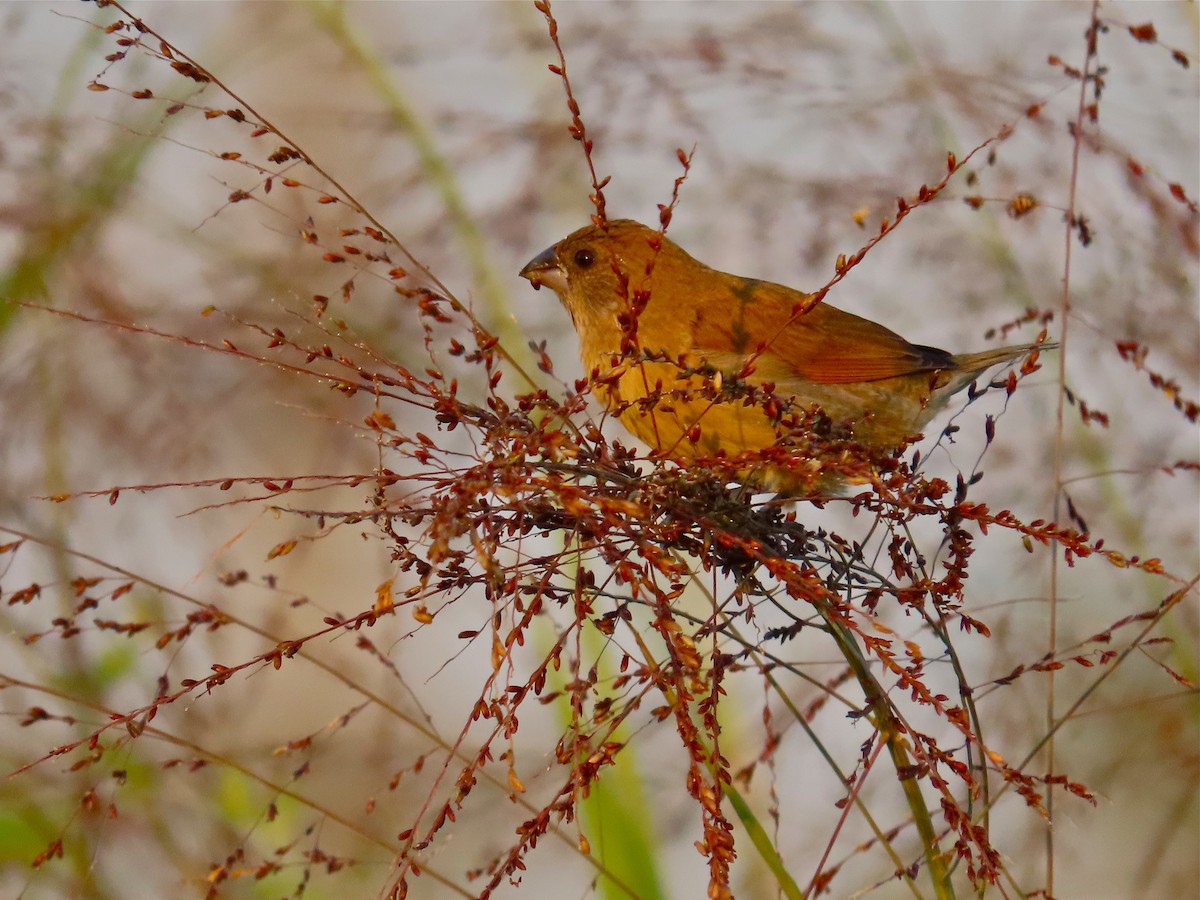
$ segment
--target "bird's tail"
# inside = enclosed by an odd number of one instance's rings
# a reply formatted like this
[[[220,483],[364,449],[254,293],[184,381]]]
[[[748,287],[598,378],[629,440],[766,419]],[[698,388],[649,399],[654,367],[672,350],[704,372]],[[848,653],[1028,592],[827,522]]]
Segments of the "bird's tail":
[[[954,355],[955,367],[964,373],[978,373],[995,365],[1009,362],[1022,357],[1032,352],[1053,349],[1058,346],[1054,343],[1016,345],[969,354]]]
[[[954,355],[955,372],[946,388],[946,396],[964,388],[985,370],[994,366],[1014,361],[1027,355],[1057,348],[1057,343],[1046,342],[1032,344],[1016,345],[968,354]]]

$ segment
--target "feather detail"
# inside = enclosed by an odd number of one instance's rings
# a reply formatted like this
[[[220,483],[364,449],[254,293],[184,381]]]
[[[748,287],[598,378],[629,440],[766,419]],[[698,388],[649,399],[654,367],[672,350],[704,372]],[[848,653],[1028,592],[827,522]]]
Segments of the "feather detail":
[[[709,271],[708,275],[721,278],[723,291],[712,293],[698,304],[700,314],[693,327],[693,346],[700,356],[709,350],[726,352],[730,347],[750,357],[769,354],[786,361],[792,376],[820,384],[844,384],[879,380],[954,367],[952,355],[936,348],[911,343],[886,327],[820,302],[803,314],[797,314],[808,295],[781,285]]]

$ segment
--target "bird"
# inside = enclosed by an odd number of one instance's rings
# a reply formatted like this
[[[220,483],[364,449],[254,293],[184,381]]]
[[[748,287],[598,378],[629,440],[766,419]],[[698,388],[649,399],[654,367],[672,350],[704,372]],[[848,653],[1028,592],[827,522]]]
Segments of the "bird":
[[[910,342],[884,326],[821,301],[813,305],[806,293],[772,282],[720,272],[700,262],[659,231],[627,218],[583,226],[530,260],[519,273],[537,289],[545,285],[559,296],[578,334],[581,359],[601,402],[626,428],[658,454],[686,464],[701,459],[743,460],[741,480],[784,495],[798,497],[840,493],[850,484],[865,483],[880,464],[911,443],[951,397],[991,367],[1033,355],[1053,345],[1034,343],[961,354]]]

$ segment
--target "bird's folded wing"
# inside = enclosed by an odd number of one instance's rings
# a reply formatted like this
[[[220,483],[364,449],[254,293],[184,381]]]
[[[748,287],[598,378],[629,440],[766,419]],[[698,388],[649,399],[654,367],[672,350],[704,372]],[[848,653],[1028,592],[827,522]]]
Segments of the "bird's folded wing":
[[[871,381],[950,368],[954,362],[950,354],[936,348],[911,344],[899,335],[876,323],[821,303],[797,317],[793,312],[806,295],[785,287],[764,282],[748,282],[721,297],[713,297],[701,305],[693,324],[695,354],[723,369],[730,368],[734,358],[753,359],[757,377],[768,380],[790,376],[821,384],[842,384]]]

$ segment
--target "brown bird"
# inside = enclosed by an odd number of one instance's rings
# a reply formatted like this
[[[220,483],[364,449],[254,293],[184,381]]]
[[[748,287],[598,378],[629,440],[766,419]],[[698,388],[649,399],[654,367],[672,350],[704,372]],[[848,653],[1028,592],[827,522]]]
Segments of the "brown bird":
[[[801,313],[808,294],[780,285],[710,269],[656,231],[629,219],[577,230],[530,261],[519,273],[537,288],[544,284],[557,292],[578,331],[582,359],[604,403],[634,435],[667,456],[681,460],[764,451],[746,461],[741,477],[770,489],[798,496],[836,489],[847,481],[862,481],[864,471],[914,438],[950,397],[988,368],[1038,351],[1040,345],[1021,345],[962,355],[911,343],[883,326],[821,302]]]

